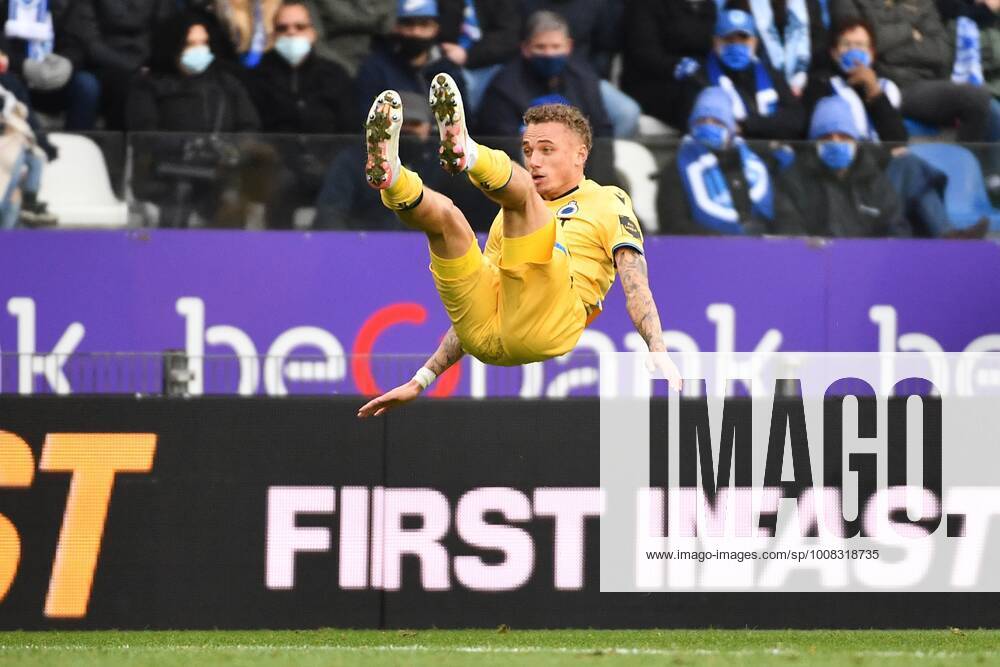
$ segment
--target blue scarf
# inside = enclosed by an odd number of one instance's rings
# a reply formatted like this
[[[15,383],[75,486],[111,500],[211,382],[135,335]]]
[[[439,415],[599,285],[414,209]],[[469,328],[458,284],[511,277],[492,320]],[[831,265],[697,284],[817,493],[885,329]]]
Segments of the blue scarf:
[[[817,0],[820,7],[821,15],[821,21],[825,29],[829,30],[831,26],[831,21],[829,9],[829,0]]]
[[[958,18],[956,24],[956,51],[951,80],[956,83],[966,83],[977,87],[984,85],[984,78],[980,48],[980,33],[978,25],[971,19],[963,16]]]
[[[5,32],[8,37],[23,39],[27,42],[27,55],[29,59],[40,61],[53,52],[54,40],[51,17],[48,8],[48,0],[9,0],[8,19],[5,25]]]
[[[749,114],[746,106],[743,100],[732,81],[723,71],[721,61],[714,51],[709,54],[706,65],[710,85],[722,87],[732,100],[734,117],[738,121],[744,120]],[[756,114],[763,116],[769,116],[776,112],[779,98],[767,69],[759,59],[755,59],[752,64],[755,69],[756,96],[755,103]]]
[[[726,235],[741,235],[745,233],[726,181],[715,154],[687,135],[683,140],[678,152],[677,163],[693,219],[700,225]],[[772,220],[774,216],[772,185],[765,163],[738,137],[734,143],[740,155],[744,177],[748,185],[753,214],[761,219]]]
[[[775,22],[770,0],[750,0],[751,11],[763,44],[773,67],[784,74],[786,81],[793,86],[803,87],[811,58],[811,47],[809,27],[809,15],[805,0],[787,0],[787,23],[781,34]]]
[[[250,46],[248,52],[243,56],[242,61],[243,65],[248,68],[254,68],[259,64],[267,44],[267,35],[264,23],[262,0],[254,0],[253,31]]]
[[[854,89],[840,76],[832,76],[829,81],[834,94],[838,95],[846,101],[851,109],[852,117],[856,130],[861,138],[877,143],[879,142],[879,138],[863,101]],[[897,86],[891,81],[880,77],[878,82],[881,89],[894,108],[899,109],[901,102],[901,94]]]
[[[465,8],[463,12],[463,19],[457,44],[467,50],[482,38],[482,32],[478,20],[474,4],[474,0],[465,0]]]

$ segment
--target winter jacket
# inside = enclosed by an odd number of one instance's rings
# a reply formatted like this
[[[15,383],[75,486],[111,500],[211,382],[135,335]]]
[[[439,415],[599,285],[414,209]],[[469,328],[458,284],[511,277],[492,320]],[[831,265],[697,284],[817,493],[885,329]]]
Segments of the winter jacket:
[[[130,92],[126,110],[127,129],[131,131],[170,131],[195,133],[256,131],[260,127],[259,117],[247,91],[237,78],[218,65],[212,65],[201,75],[189,76],[181,74],[150,73],[136,79]]]
[[[485,93],[479,116],[478,132],[484,136],[520,136],[523,113],[540,98],[551,95],[559,95],[581,110],[590,121],[595,137],[608,137],[612,135],[612,127],[601,98],[598,78],[588,65],[574,58],[570,59],[555,88],[551,88],[549,83],[535,75],[524,58],[519,57],[509,63],[498,73]]]
[[[314,26],[317,32],[316,50],[319,55],[329,58],[342,65],[352,76],[356,74],[361,63],[371,51],[373,37],[388,34],[395,22],[397,0],[313,0],[319,19],[318,24]]]
[[[312,53],[297,67],[291,67],[285,59],[273,50],[264,55],[259,65],[250,74],[250,91],[261,119],[261,128],[267,132],[340,134],[359,132],[360,124],[353,81],[338,64]]]
[[[682,59],[688,57],[702,61],[711,49],[717,12],[715,0],[626,0],[623,31],[628,36],[623,47],[622,89],[640,104],[644,113],[654,116],[678,129],[686,130],[688,109],[693,100],[682,101],[681,97],[687,90],[685,84],[674,79],[674,70]]]
[[[83,46],[84,66],[93,69],[112,69],[133,72],[145,65],[151,53],[151,41],[155,25],[175,12],[176,4],[173,0],[72,0],[70,12],[66,22],[66,31]]]
[[[446,72],[454,78],[460,89],[464,93],[464,77],[460,67],[442,56],[438,48],[432,49],[430,61],[421,67],[415,68],[392,51],[391,42],[384,40],[378,40],[378,45],[362,64],[357,78],[358,96],[361,112],[366,115],[375,96],[387,89],[416,92],[422,96],[427,95],[432,77],[439,72]]]
[[[880,237],[908,235],[908,225],[904,219],[898,194],[873,157],[862,149],[842,179],[824,166],[810,146],[797,157],[795,164],[781,174],[777,181],[776,217],[787,228],[802,234],[829,237]]]
[[[949,78],[953,56],[942,21],[933,0],[835,0],[830,7],[836,20],[841,20],[848,17],[862,17],[872,25],[875,31],[875,47],[878,53],[876,68],[881,75],[893,81],[902,88],[914,82]]]
[[[474,5],[479,26],[482,32],[482,38],[467,49],[467,61],[463,67],[473,69],[507,62],[517,54],[520,42],[522,21],[517,0],[477,0]],[[463,20],[466,0],[438,0],[440,30],[438,41],[444,43],[449,42],[457,44]]]

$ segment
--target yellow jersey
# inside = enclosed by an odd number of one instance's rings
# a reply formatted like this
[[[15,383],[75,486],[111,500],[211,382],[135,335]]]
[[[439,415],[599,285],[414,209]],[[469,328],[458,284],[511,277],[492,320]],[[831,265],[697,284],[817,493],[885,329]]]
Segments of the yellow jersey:
[[[625,245],[643,253],[643,236],[629,196],[622,189],[612,186],[602,186],[591,180],[585,178],[580,185],[554,200],[545,202],[556,218],[569,255],[574,287],[586,305],[600,307],[615,278],[614,252]],[[503,213],[501,210],[492,223],[484,254],[495,263],[499,263],[503,232]]]

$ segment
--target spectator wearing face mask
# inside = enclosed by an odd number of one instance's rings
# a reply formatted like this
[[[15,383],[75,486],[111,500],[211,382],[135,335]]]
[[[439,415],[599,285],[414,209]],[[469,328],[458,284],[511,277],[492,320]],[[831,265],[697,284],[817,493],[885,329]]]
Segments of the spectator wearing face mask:
[[[614,136],[620,138],[631,138],[637,133],[642,109],[636,101],[608,80],[611,75],[611,60],[620,51],[622,41],[623,7],[620,1],[604,0],[522,0],[525,15],[530,15],[542,10],[556,13],[566,21],[573,46],[573,57],[577,62],[588,65],[598,77],[602,103],[614,128]]]
[[[314,52],[316,33],[309,9],[305,3],[290,1],[280,7],[274,18],[273,32],[276,36],[274,47],[264,55],[259,65],[250,75],[250,89],[261,120],[261,129],[267,132],[344,134],[357,132],[360,122],[353,82],[339,65]]]
[[[897,85],[892,81],[877,74],[875,64],[877,54],[873,30],[864,19],[848,19],[837,26],[833,32],[827,65],[811,79],[804,96],[807,108],[812,109],[820,99],[833,95],[840,95],[850,106],[859,136],[865,140],[891,142],[907,142],[908,136],[900,109],[901,94]]]
[[[663,233],[713,235],[755,235],[774,230],[774,191],[772,179],[767,164],[738,136],[730,98],[720,87],[708,87],[700,93],[690,116],[689,131],[682,140],[675,158],[667,163],[661,175],[657,199],[658,215]]]
[[[958,124],[957,137],[964,142],[989,141],[992,137],[990,122],[992,96],[987,89],[967,82],[957,83],[950,79],[954,51],[933,0],[840,0],[832,5],[835,20],[862,17],[872,26],[879,51],[878,69],[881,74],[895,82],[901,90],[901,112],[908,118],[936,126]]]
[[[611,76],[611,63],[613,56],[621,50],[623,39],[622,22],[624,8],[621,0],[521,0],[524,15],[529,16],[538,11],[547,10],[558,14],[566,20],[570,28],[570,34],[574,42],[574,50],[577,56],[589,62],[599,76],[606,79]]]
[[[340,66],[314,52],[316,33],[310,8],[303,1],[287,0],[275,15],[273,30],[275,37],[274,47],[265,54],[257,68],[249,72],[250,90],[260,115],[263,131],[299,135],[269,142],[279,158],[279,175],[271,181],[276,194],[269,198],[269,225],[273,228],[290,228],[296,208],[312,205],[321,185],[326,157],[304,134],[356,134],[361,124],[353,82]]]
[[[824,59],[828,43],[827,33],[830,27],[829,0],[746,0],[746,5],[754,19],[758,33],[770,64],[783,76],[794,94],[799,97],[806,87],[812,69]]]
[[[778,178],[776,216],[785,224],[804,234],[827,237],[868,237],[909,236],[909,230],[897,192],[869,152],[858,149],[860,136],[853,121],[849,104],[840,96],[831,96],[823,99],[817,104],[811,120],[809,138],[815,142],[815,150],[804,150],[792,165]]]
[[[494,79],[484,97],[479,117],[479,133],[488,136],[521,136],[524,112],[531,106],[548,103],[563,103],[578,107],[590,120],[595,137],[609,137],[613,135],[613,128],[601,98],[599,79],[589,66],[573,58],[573,44],[566,21],[559,15],[545,10],[529,16],[520,55],[509,63]]]
[[[403,231],[407,229],[391,209],[383,205],[379,192],[368,185],[363,172],[358,166],[366,161],[366,148],[355,141],[334,158],[327,171],[315,205],[317,213],[312,225],[314,229],[381,230]],[[439,167],[439,142],[426,95],[403,91],[400,95],[404,111],[400,142],[400,156],[405,166],[422,174],[425,186],[431,187],[451,199],[467,214],[470,221],[482,221],[486,226],[477,231],[488,232],[488,226],[496,212],[496,207],[460,179],[453,178]]]
[[[850,106],[852,119],[860,141],[873,146],[885,142],[891,145],[884,150],[872,150],[872,155],[885,165],[885,173],[901,198],[907,219],[914,224],[914,235],[955,238],[983,237],[987,229],[988,219],[970,228],[957,229],[952,225],[944,205],[944,190],[948,180],[945,174],[901,146],[909,139],[900,109],[901,94],[894,82],[878,76],[874,69],[877,52],[872,29],[863,19],[847,19],[836,28],[833,34],[833,45],[829,53],[830,71],[824,74],[818,73],[811,79],[805,95],[807,107],[814,107],[819,100],[831,95],[839,96]]]
[[[677,73],[688,82],[686,98],[691,100],[705,86],[719,86],[728,94],[732,104],[734,117],[740,134],[748,139],[796,139],[800,137],[805,123],[805,113],[800,102],[792,93],[783,76],[757,55],[758,42],[752,17],[742,10],[731,9],[720,12],[716,25],[712,50],[702,64],[692,58],[680,64]]]
[[[384,90],[409,91],[427,96],[432,76],[440,72],[448,73],[457,81],[464,95],[464,78],[460,67],[446,57],[437,45],[440,27],[437,0],[399,0],[396,23],[388,36],[378,39],[372,53],[365,59],[360,68],[358,78],[358,99],[360,113],[367,114],[371,100]]]
[[[171,131],[208,133],[256,131],[260,127],[259,117],[246,89],[237,78],[215,62],[214,50],[206,26],[189,16],[178,16],[158,26],[150,71],[136,80],[129,96],[126,116],[128,129],[134,131]]]

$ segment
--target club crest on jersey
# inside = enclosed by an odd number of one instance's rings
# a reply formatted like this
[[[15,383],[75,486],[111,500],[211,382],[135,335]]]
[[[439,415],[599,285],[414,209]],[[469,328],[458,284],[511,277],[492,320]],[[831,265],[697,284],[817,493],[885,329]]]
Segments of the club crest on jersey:
[[[567,218],[571,217],[579,211],[579,207],[577,202],[573,200],[566,205],[559,209],[555,215],[559,218]]]

